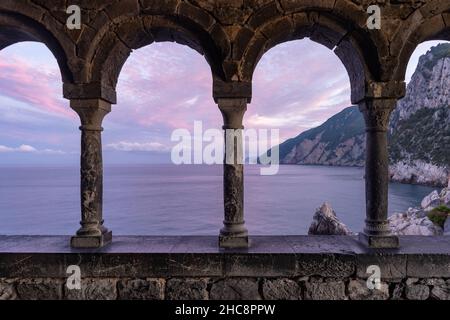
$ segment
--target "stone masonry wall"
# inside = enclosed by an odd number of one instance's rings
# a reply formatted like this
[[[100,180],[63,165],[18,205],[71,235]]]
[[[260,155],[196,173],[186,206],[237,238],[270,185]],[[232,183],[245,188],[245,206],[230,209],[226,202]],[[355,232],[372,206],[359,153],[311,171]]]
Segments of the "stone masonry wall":
[[[450,279],[436,278],[410,278],[387,282],[382,282],[379,290],[369,290],[365,279],[353,277],[347,278],[298,277],[294,278],[239,278],[150,278],[144,279],[96,278],[84,279],[80,290],[69,290],[65,285],[65,279],[60,278],[14,279],[0,279],[0,300],[19,299],[28,300],[45,299],[57,300],[61,299],[76,300],[82,299],[93,300],[202,300],[389,300],[407,299],[412,300],[425,300],[429,299],[450,300]]]
[[[433,299],[450,300],[450,254],[449,237],[401,236],[401,249],[369,249],[360,243],[356,237],[344,236],[252,236],[250,249],[222,250],[217,247],[217,238],[213,236],[185,236],[175,237],[153,236],[116,236],[116,241],[102,249],[70,249],[67,236],[0,236],[0,299],[137,299],[200,300],[240,299],[247,300],[299,299],[306,300],[339,299]],[[67,288],[66,281],[73,273],[67,271],[69,266],[79,266],[81,274],[81,290]],[[381,285],[380,290],[369,290],[366,282],[369,277],[373,278],[370,266],[379,266]]]

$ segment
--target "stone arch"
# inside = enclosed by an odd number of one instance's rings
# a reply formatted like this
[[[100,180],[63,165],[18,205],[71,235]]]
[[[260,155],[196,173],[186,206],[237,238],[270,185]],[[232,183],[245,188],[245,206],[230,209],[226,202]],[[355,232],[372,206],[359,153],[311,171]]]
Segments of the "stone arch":
[[[388,55],[386,41],[380,33],[372,32],[364,26],[368,17],[359,11],[353,15],[354,20],[329,11],[303,11],[284,16],[275,16],[271,19],[265,20],[263,24],[253,29],[242,29],[238,36],[240,42],[238,46],[233,47],[233,58],[241,60],[240,68],[241,72],[240,77],[245,81],[251,81],[256,65],[265,52],[276,45],[288,41],[302,39],[306,37],[329,48],[339,57],[346,69],[350,79],[353,104],[361,100],[364,96],[369,83],[373,81],[383,81],[386,77],[382,64],[382,57]]]
[[[176,15],[148,15],[128,17],[118,17],[116,21],[106,26],[103,36],[96,45],[90,47],[97,48],[87,60],[92,64],[88,82],[96,82],[108,88],[115,89],[120,72],[125,62],[132,51],[155,42],[169,41],[188,46],[203,55],[210,66],[214,78],[224,79],[223,61],[229,55],[230,45],[227,35],[214,19],[205,13],[204,19],[202,23],[187,16]]]
[[[395,43],[402,46],[397,48],[396,46],[394,54],[397,54],[397,67],[393,75],[394,79],[402,81],[405,79],[406,72],[409,61],[414,51],[420,43],[431,40],[443,40],[450,41],[450,10],[436,14],[432,14],[436,11],[431,10],[434,8],[433,2],[424,7],[424,11],[416,11],[405,23],[406,28],[402,28],[402,32],[396,35]],[[442,4],[444,2],[434,2],[434,5]]]
[[[69,83],[73,82],[74,77],[69,65],[69,59],[67,54],[60,41],[44,26],[35,20],[20,14],[3,11],[0,10],[0,50],[19,42],[30,41],[43,43],[52,52],[58,63],[63,83]]]

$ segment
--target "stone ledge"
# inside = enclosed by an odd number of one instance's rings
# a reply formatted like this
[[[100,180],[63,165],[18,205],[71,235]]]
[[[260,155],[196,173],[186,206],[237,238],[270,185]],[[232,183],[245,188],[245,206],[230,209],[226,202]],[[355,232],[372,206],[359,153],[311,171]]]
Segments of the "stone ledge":
[[[339,236],[259,236],[251,237],[251,246],[247,249],[218,249],[216,236],[116,236],[112,244],[102,249],[72,249],[69,245],[70,236],[0,236],[0,278],[63,278],[67,276],[66,269],[68,265],[80,265],[84,277],[142,278],[163,277],[294,277],[311,276],[341,278],[356,276],[360,278],[367,278],[366,270],[369,265],[380,265],[382,278],[388,280],[403,279],[408,277],[425,278],[437,277],[450,278],[450,237],[425,237],[409,236],[401,237],[401,249],[382,250],[368,249],[361,245],[355,237]]]

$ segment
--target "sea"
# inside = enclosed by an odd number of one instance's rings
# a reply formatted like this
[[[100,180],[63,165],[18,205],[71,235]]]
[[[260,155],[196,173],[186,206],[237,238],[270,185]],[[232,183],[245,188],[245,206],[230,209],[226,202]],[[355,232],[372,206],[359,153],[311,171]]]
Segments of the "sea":
[[[150,165],[108,166],[104,168],[104,197],[103,214],[105,225],[117,235],[218,235],[223,219],[223,190],[222,165],[182,165],[162,164]],[[324,202],[329,202],[336,212],[339,219],[349,226],[352,231],[358,232],[363,229],[365,214],[364,170],[360,168],[288,165],[281,165],[277,175],[265,176],[260,174],[260,165],[245,165],[245,221],[250,235],[296,235],[307,234],[315,210]],[[79,167],[12,167],[0,167],[0,235],[72,235],[79,228],[80,212],[79,187]],[[389,213],[404,212],[410,207],[419,205],[423,197],[433,191],[431,187],[394,183],[389,185]]]

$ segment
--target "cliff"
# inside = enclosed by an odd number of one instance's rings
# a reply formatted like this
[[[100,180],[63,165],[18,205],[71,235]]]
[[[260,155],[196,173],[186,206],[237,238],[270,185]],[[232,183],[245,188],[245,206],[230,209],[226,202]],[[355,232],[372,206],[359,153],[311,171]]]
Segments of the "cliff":
[[[447,186],[449,173],[450,155],[450,44],[440,44],[432,49],[420,58],[418,66],[407,88],[407,93],[404,99],[400,100],[391,117],[389,131],[389,146],[391,179],[395,181],[441,186]],[[364,166],[365,142],[364,120],[356,105],[345,109],[332,117],[318,127],[306,131],[294,138],[287,140],[279,146],[281,164],[299,164],[349,166]]]

